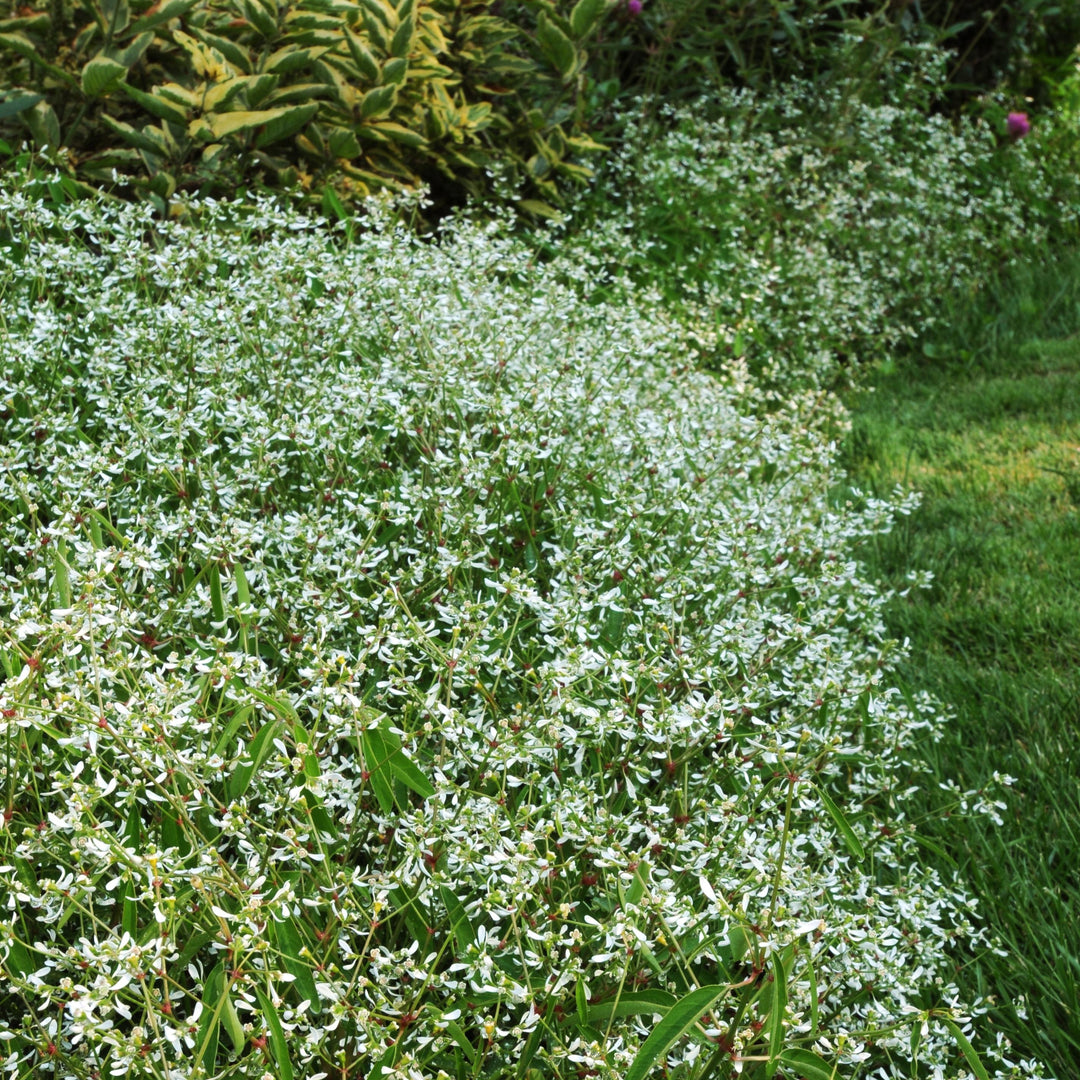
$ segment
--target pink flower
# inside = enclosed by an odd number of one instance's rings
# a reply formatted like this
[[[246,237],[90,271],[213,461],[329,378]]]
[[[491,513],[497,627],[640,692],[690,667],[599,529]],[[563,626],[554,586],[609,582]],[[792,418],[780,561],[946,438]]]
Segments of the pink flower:
[[[643,7],[642,0],[626,0],[626,9],[628,14],[631,18],[635,18],[640,15]]]
[[[1026,113],[1020,112],[1010,112],[1007,117],[1007,130],[1009,135],[1015,139],[1019,139],[1029,134],[1031,127],[1029,119]]]

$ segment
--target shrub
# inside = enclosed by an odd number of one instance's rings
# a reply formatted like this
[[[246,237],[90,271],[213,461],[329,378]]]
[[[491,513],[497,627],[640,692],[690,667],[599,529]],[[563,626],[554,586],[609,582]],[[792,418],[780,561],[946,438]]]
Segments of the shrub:
[[[485,171],[498,163],[548,201],[559,199],[559,186],[591,175],[581,160],[600,148],[585,135],[579,83],[585,43],[604,15],[604,0],[580,0],[564,18],[547,2],[519,26],[495,14],[494,0],[364,0],[360,3],[308,0],[280,4],[275,0],[171,0],[134,12],[125,0],[81,0],[76,7],[37,0],[38,6],[0,24],[0,50],[8,56],[6,99],[0,107],[0,131],[17,140],[12,124],[23,122],[39,146],[67,147],[75,177],[109,187],[116,173],[134,179],[163,205],[178,188],[230,193],[258,178],[274,185],[320,189],[329,180],[344,195],[362,196],[376,188],[416,187],[422,180],[478,193],[486,184]]]
[[[641,302],[581,304],[578,284],[593,277],[588,255],[545,266],[499,226],[455,221],[431,244],[388,225],[343,247],[324,227],[267,204],[191,204],[188,221],[154,225],[150,208],[76,203],[52,211],[20,189],[2,195],[5,368],[0,373],[0,597],[5,811],[0,839],[3,1070],[9,1075],[162,1077],[636,1077],[665,1060],[672,1077],[774,1072],[811,1077],[910,1075],[967,1075],[969,1025],[951,981],[953,954],[982,942],[966,897],[921,863],[903,764],[910,739],[941,721],[932,703],[888,689],[897,646],[883,638],[880,594],[860,576],[852,549],[911,503],[832,508],[827,397],[792,395],[786,410],[757,419],[757,391],[736,365],[724,382],[692,371],[696,342]],[[1038,1070],[989,1047],[999,1076],[1037,1075]],[[997,813],[987,797],[956,791],[954,812]]]

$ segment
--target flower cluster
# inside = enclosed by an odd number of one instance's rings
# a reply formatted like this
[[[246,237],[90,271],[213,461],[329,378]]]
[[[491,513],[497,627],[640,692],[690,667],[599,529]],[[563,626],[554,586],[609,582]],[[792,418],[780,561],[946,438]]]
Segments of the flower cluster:
[[[893,693],[880,593],[860,575],[854,547],[911,508],[910,500],[834,507],[828,400],[810,392],[767,414],[748,374],[734,367],[724,380],[693,372],[701,341],[633,302],[581,302],[589,260],[544,263],[497,224],[452,223],[438,239],[418,240],[388,223],[346,243],[341,233],[264,202],[190,205],[186,220],[160,224],[138,208],[81,203],[52,210],[16,189],[1,196],[4,368],[0,376],[0,690],[7,808],[0,837],[1,1073],[15,1077],[472,1077],[624,1075],[660,1016],[698,986],[722,987],[706,1016],[666,1054],[669,1075],[690,1078],[786,1053],[810,1055],[846,1076],[906,1076],[913,1044],[927,1075],[957,1075],[954,1027],[968,1022],[951,980],[953,956],[983,940],[956,885],[922,870],[905,802],[915,777],[905,747],[941,720],[932,702]],[[957,793],[969,812],[997,812],[985,795]],[[1009,1063],[999,1051],[1000,1076],[1035,1073]]]

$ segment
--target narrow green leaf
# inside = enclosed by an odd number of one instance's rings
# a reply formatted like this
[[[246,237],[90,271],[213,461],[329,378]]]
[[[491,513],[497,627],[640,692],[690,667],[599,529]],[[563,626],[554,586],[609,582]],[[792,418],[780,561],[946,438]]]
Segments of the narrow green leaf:
[[[57,540],[54,551],[54,589],[58,607],[66,609],[72,607],[72,593],[69,569],[67,561],[68,550],[66,540],[62,537]]]
[[[443,904],[446,908],[451,928],[451,932],[457,947],[457,953],[458,957],[464,956],[470,946],[476,943],[476,935],[463,905],[456,895],[446,886],[440,886],[438,891]]]
[[[769,1049],[765,1072],[767,1080],[771,1080],[777,1071],[784,1040],[784,1020],[787,1010],[787,1002],[788,998],[786,969],[779,955],[773,954],[770,965],[773,983],[772,1006],[767,1020]]]
[[[443,1020],[439,1023],[445,1027],[446,1032],[465,1054],[471,1067],[475,1070],[479,1057],[479,1053],[469,1040],[460,1026],[453,1020],[449,1021]]]
[[[214,624],[224,624],[226,617],[226,612],[223,595],[219,566],[215,563],[210,566],[207,576],[211,595],[211,610]]]
[[[791,1080],[835,1080],[837,1070],[816,1054],[805,1049],[793,1048],[782,1051],[779,1059],[785,1070],[785,1075],[791,1073]]]
[[[192,1072],[198,1073],[200,1065],[205,1061],[207,1071],[212,1074],[217,1053],[218,1036],[221,1014],[223,1009],[226,978],[226,963],[222,959],[214,968],[206,979],[203,987],[202,1002],[203,1007],[195,1042]]]
[[[988,1072],[974,1048],[961,1029],[950,1017],[941,1017],[943,1022],[955,1039],[968,1065],[979,1080],[990,1080]]]
[[[254,706],[248,705],[241,708],[236,709],[231,719],[218,739],[212,754],[224,757],[228,754],[240,729],[246,726],[254,711]]]
[[[519,209],[533,216],[557,221],[562,219],[563,215],[557,208],[546,202],[534,199],[524,199],[516,203]]]
[[[249,693],[268,708],[280,719],[295,727],[299,722],[299,717],[293,705],[286,699],[253,687],[245,687]]]
[[[588,1000],[583,979],[579,976],[577,979],[575,987],[575,999],[577,1015],[579,1022],[583,1025],[587,1025],[588,1021]]]
[[[273,739],[278,727],[278,720],[273,720],[263,725],[253,740],[249,749],[251,765],[243,762],[236,766],[226,784],[226,795],[230,802],[238,799],[246,793],[253,777],[273,749]]]
[[[388,764],[388,753],[378,730],[370,729],[361,733],[361,746],[369,782],[381,809],[384,814],[391,813],[394,804]]]
[[[657,990],[649,990],[623,994],[616,1000],[612,1000],[588,1008],[587,1022],[590,1026],[599,1027],[611,1020],[638,1015],[666,1015],[677,1002],[677,998],[668,992]]]
[[[692,991],[671,1007],[667,1014],[655,1027],[639,1050],[625,1076],[625,1080],[644,1080],[656,1062],[664,1056],[675,1041],[692,1028],[704,1013],[708,1011],[729,989],[727,985],[706,985]]]
[[[309,1002],[310,1012],[315,1015],[321,1011],[321,1006],[314,980],[312,965],[301,957],[302,939],[292,922],[288,919],[283,921],[273,920],[272,925],[285,968],[295,979],[294,985],[301,999]]]
[[[811,957],[807,956],[807,965],[809,978],[810,1002],[811,1035],[816,1036],[818,1032],[820,1007],[818,985],[816,970]]]
[[[276,1010],[268,997],[256,987],[255,992],[262,1016],[266,1024],[269,1037],[270,1047],[277,1069],[278,1080],[294,1080],[294,1074],[283,1029]]]
[[[840,832],[849,850],[858,860],[862,860],[866,854],[861,842],[840,810],[822,786],[817,786],[817,790],[822,802],[837,828]]]
[[[422,798],[429,798],[435,794],[435,790],[428,779],[412,760],[405,756],[403,751],[399,750],[390,756],[388,762],[393,775],[408,788]]]

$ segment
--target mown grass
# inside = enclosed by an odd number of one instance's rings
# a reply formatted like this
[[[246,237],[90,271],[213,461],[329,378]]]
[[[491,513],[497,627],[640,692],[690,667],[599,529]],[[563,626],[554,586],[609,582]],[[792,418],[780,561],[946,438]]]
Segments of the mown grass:
[[[923,747],[934,780],[978,788],[1002,772],[1016,777],[1002,828],[986,820],[936,828],[935,838],[966,875],[987,924],[994,928],[1007,955],[985,954],[960,975],[962,987],[997,1001],[991,1016],[1024,1055],[1041,1059],[1058,1077],[1080,1076],[1080,881],[1080,754],[1077,750],[1080,690],[1080,255],[1074,252],[1008,272],[987,289],[951,303],[943,328],[929,336],[922,351],[877,376],[872,391],[853,399],[853,427],[845,448],[851,484],[879,494],[901,484],[924,492],[923,507],[866,550],[870,573],[900,589],[910,568],[931,569],[935,584],[896,599],[888,610],[889,627],[898,638],[911,638],[911,654],[899,673],[907,687],[929,690],[956,710],[941,742]],[[929,809],[941,792],[928,783],[924,802]]]

